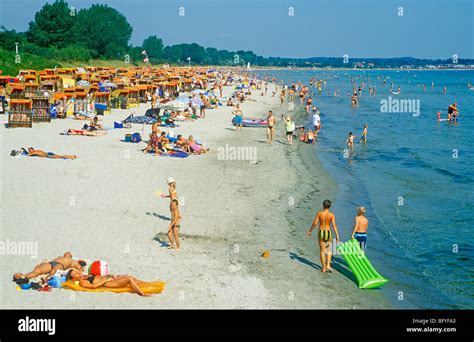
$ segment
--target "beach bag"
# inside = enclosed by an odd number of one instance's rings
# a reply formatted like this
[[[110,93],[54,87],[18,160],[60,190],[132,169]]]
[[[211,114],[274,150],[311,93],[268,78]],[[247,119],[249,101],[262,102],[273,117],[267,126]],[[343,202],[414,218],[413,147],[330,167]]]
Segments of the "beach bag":
[[[114,121],[114,128],[124,128],[124,126],[122,122],[118,122]]]
[[[133,133],[131,137],[131,142],[134,143],[138,143],[142,141],[140,133]]]
[[[107,110],[107,106],[108,105],[104,104],[97,103],[96,105],[95,103],[95,108],[98,112],[100,110],[104,111]]]
[[[125,137],[125,142],[132,142],[132,134],[126,134]]]

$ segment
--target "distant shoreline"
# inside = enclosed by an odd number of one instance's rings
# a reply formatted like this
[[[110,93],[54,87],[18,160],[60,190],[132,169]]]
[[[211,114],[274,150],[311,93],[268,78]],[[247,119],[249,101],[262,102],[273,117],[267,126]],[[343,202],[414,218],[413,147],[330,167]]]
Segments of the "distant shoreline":
[[[426,71],[424,70],[433,71],[463,71],[474,70],[474,68],[364,68],[335,68],[323,67],[319,68],[311,67],[300,67],[296,68],[280,67],[255,67],[250,69],[246,69],[249,71],[276,70],[281,71],[281,70],[302,71],[314,70],[317,71],[332,71],[330,70],[339,71],[384,71],[388,70],[399,71],[415,71],[419,70]]]

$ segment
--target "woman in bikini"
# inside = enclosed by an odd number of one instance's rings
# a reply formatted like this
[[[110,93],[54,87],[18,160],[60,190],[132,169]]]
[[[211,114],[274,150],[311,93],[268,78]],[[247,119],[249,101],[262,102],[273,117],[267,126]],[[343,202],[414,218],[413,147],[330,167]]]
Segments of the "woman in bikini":
[[[92,136],[102,136],[108,134],[105,132],[93,131],[89,131],[81,129],[68,129],[66,133],[66,135],[73,135]]]
[[[110,288],[117,288],[129,286],[132,288],[133,292],[141,296],[146,296],[144,297],[151,296],[143,292],[139,286],[141,284],[145,284],[147,283],[131,276],[125,275],[120,275],[116,276],[112,275],[102,276],[87,275],[77,270],[70,270],[67,274],[66,279],[71,280],[75,282],[78,281],[80,286],[89,289],[95,289],[103,287]]]
[[[162,198],[170,198],[170,202],[175,199],[177,199],[176,181],[172,178],[171,177],[167,179],[167,183],[169,187],[168,189],[169,191],[169,195],[162,194]]]

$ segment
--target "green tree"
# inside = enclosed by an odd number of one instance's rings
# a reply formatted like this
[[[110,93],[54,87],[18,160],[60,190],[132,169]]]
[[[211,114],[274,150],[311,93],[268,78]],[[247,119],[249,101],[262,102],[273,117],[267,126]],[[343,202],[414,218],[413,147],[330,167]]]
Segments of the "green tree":
[[[175,45],[171,46],[166,46],[164,50],[164,56],[168,61],[173,62],[177,62],[178,60],[182,61],[183,57],[182,58],[183,54],[182,47],[179,45]]]
[[[22,43],[24,39],[24,33],[19,33],[14,30],[6,30],[4,26],[0,26],[0,47],[10,51],[14,51],[15,47],[15,43]]]
[[[42,47],[57,47],[59,48],[67,46],[70,42],[71,34],[71,30],[74,24],[74,16],[72,15],[68,5],[64,0],[56,0],[53,4],[46,3],[35,15],[35,20],[29,23],[29,29],[27,32],[27,37],[30,42]]]
[[[116,59],[123,58],[129,47],[128,44],[132,34],[133,29],[124,16],[116,10],[106,5],[98,5],[96,4],[87,9],[83,9],[78,12],[76,16],[76,21],[73,29],[75,42],[90,50],[93,57],[103,57]]]
[[[163,44],[162,40],[154,35],[147,37],[143,42],[142,47],[145,51],[146,49],[147,55],[151,58],[153,58],[158,59],[163,57]]]

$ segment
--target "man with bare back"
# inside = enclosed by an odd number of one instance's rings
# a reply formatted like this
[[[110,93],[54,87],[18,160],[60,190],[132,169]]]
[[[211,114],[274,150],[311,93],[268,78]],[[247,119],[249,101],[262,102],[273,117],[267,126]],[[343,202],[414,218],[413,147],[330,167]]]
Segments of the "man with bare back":
[[[322,268],[322,273],[332,272],[331,263],[331,258],[332,254],[331,250],[332,240],[332,236],[331,227],[334,232],[336,236],[336,243],[340,242],[339,241],[339,236],[336,223],[335,216],[329,209],[331,206],[331,201],[327,199],[323,201],[323,210],[317,213],[309,230],[306,236],[310,237],[313,230],[319,223],[319,230],[318,237],[320,249],[320,257]]]
[[[52,277],[58,270],[76,269],[82,271],[85,264],[83,261],[77,261],[72,259],[72,254],[69,252],[65,252],[63,256],[60,256],[48,262],[43,262],[39,264],[34,267],[33,271],[25,274],[21,273],[15,273],[13,276],[13,281],[17,282],[21,279],[23,283],[27,283],[30,279],[35,278],[41,275],[47,275],[48,278]]]
[[[274,135],[275,127],[274,129],[275,123],[275,118],[273,115],[272,111],[271,110],[268,112],[267,121],[267,143],[271,145],[274,139]]]
[[[365,216],[366,208],[364,207],[359,207],[358,210],[357,216],[355,217],[355,221],[354,228],[352,234],[352,239],[356,239],[359,243],[361,249],[365,251],[366,250],[367,240],[367,234],[369,222],[367,218]]]

